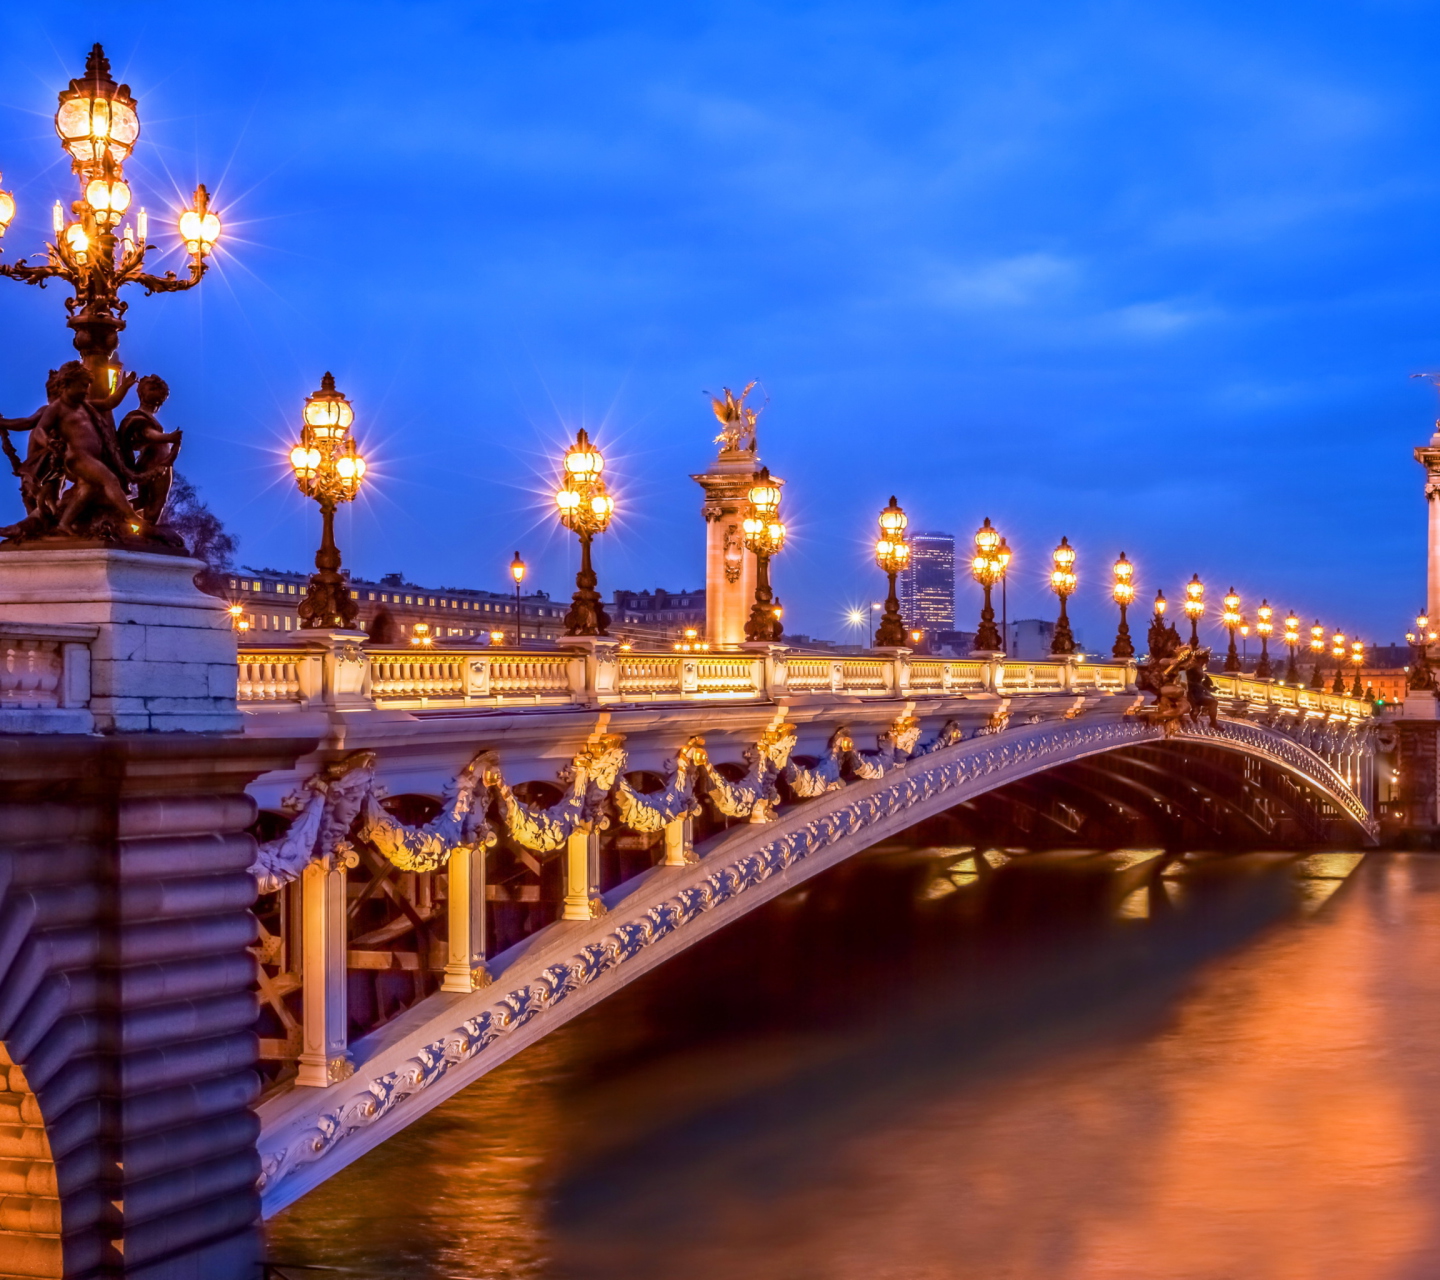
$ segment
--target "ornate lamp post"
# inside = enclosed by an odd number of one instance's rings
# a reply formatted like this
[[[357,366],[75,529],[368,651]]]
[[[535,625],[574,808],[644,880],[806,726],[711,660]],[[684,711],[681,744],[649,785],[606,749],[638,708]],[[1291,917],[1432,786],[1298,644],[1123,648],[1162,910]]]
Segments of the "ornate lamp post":
[[[1429,664],[1428,651],[1429,643],[1435,639],[1435,633],[1430,630],[1430,620],[1427,614],[1423,611],[1415,617],[1416,630],[1412,633],[1407,633],[1407,640],[1416,647],[1407,683],[1409,689],[1419,691],[1430,690],[1435,687],[1434,676]]]
[[[1191,635],[1189,643],[1193,647],[1198,646],[1198,621],[1204,612],[1204,587],[1196,573],[1185,587],[1185,598],[1183,609],[1191,625]]]
[[[133,197],[122,170],[140,135],[138,105],[127,85],[116,85],[102,47],[96,43],[89,54],[84,73],[60,93],[55,127],[78,181],[81,197],[70,205],[69,215],[58,200],[53,211],[54,244],[47,245],[46,261],[30,266],[23,258],[12,265],[0,264],[0,274],[34,285],[58,278],[74,287],[74,297],[66,302],[74,345],[91,376],[95,399],[109,397],[119,384],[120,367],[115,358],[126,305],[119,300],[120,287],[139,283],[148,294],[186,290],[199,284],[222,227],[211,207],[205,186],[196,188],[193,207],[179,215],[179,230],[191,260],[187,276],[148,274],[143,267],[150,248],[147,213],[140,208],[133,225],[125,222]],[[15,203],[9,193],[0,193],[0,235],[15,215]]]
[[[1008,567],[1013,555],[1003,534],[995,557],[999,564],[999,578],[1002,598],[1001,617],[1001,651],[1008,655]]]
[[[983,589],[983,602],[980,620],[974,643],[977,652],[995,653],[1004,651],[1004,640],[995,625],[995,618],[992,602],[992,590],[997,581],[1001,581],[1009,558],[1009,553],[1002,537],[987,516],[974,538],[975,555],[972,561],[972,577]]]
[[[1133,565],[1122,551],[1113,567],[1114,578],[1112,596],[1119,608],[1119,625],[1111,656],[1118,658],[1129,658],[1134,656],[1134,647],[1130,635],[1127,618],[1127,607],[1133,602],[1135,591],[1133,580]]]
[[[526,575],[528,567],[519,554],[517,550],[512,561],[509,566],[509,572],[515,585],[515,645],[519,649],[521,641],[520,621],[521,607],[521,585]]]
[[[1261,640],[1261,654],[1254,673],[1258,679],[1271,679],[1273,674],[1268,652],[1268,640],[1273,631],[1273,610],[1268,604],[1268,600],[1263,600],[1256,612],[1257,621],[1255,628]]]
[[[779,486],[773,483],[767,468],[762,468],[756,475],[748,496],[749,511],[742,525],[746,547],[757,557],[757,578],[754,601],[745,629],[747,640],[754,642],[780,642],[784,633],[778,616],[769,578],[769,560],[783,548],[787,528],[779,519],[781,492]]]
[[[899,611],[899,604],[896,594],[896,577],[908,564],[910,547],[904,536],[908,518],[892,494],[889,505],[879,514],[879,537],[875,545],[876,564],[887,577],[888,588],[885,606],[876,640],[878,645],[888,647],[902,647],[906,639],[904,621]]]
[[[1154,611],[1147,635],[1147,641],[1150,659],[1154,660],[1167,655],[1169,650],[1169,633],[1164,618],[1168,603],[1163,594],[1163,590],[1157,590],[1153,608]]]
[[[1239,672],[1242,668],[1235,641],[1236,629],[1241,626],[1243,619],[1239,612],[1240,598],[1232,587],[1223,600],[1222,624],[1226,627],[1229,636],[1227,652],[1223,668],[1227,672]]]
[[[1364,659],[1364,643],[1358,639],[1352,642],[1350,658],[1354,665],[1354,678],[1350,693],[1353,698],[1364,698],[1364,689],[1362,683],[1362,671]]]
[[[555,496],[561,524],[577,534],[581,549],[581,565],[576,577],[577,589],[565,618],[566,636],[607,636],[610,619],[595,588],[598,581],[592,565],[591,546],[594,536],[605,531],[613,515],[614,502],[607,492],[603,475],[604,457],[582,428],[577,432],[576,443],[568,448],[563,463],[563,476]]]
[[[306,597],[297,606],[301,629],[353,628],[359,610],[340,571],[341,557],[334,540],[334,516],[337,505],[356,498],[367,467],[350,434],[354,411],[346,398],[337,391],[331,372],[323,375],[320,389],[305,400],[300,442],[290,451],[290,462],[300,491],[318,503],[322,514],[322,541],[315,558],[317,572],[310,576]]]
[[[1296,650],[1300,637],[1300,620],[1291,612],[1284,620],[1283,639],[1288,648],[1288,659],[1285,674],[1285,683],[1299,686],[1300,680],[1299,670],[1296,661]]]
[[[1344,671],[1346,656],[1346,638],[1343,633],[1337,631],[1332,637],[1332,654],[1336,661],[1336,671],[1330,692],[1342,696],[1346,691],[1344,676]]]
[[[1322,662],[1325,646],[1325,629],[1317,620],[1310,629],[1311,639],[1309,644],[1314,660],[1309,684],[1311,689],[1320,690],[1324,689],[1324,680],[1322,670]]]
[[[1066,655],[1074,653],[1075,645],[1067,611],[1067,599],[1075,590],[1077,579],[1073,570],[1076,554],[1068,542],[1068,538],[1064,536],[1052,555],[1052,573],[1050,577],[1051,588],[1059,598],[1059,612],[1052,641],[1051,654]]]

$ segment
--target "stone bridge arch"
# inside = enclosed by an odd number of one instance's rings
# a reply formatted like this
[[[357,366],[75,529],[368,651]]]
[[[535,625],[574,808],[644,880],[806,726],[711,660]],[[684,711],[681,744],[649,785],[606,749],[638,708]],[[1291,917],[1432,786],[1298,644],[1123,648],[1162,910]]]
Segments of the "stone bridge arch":
[[[1188,726],[1169,735],[1140,717],[1118,716],[1099,721],[1053,720],[976,735],[782,809],[771,822],[734,827],[713,839],[694,866],[657,866],[606,895],[604,917],[558,929],[549,937],[495,958],[495,984],[450,1003],[425,1025],[399,1037],[358,1067],[355,1076],[269,1110],[260,1141],[262,1202],[267,1214],[276,1212],[455,1092],[616,989],[739,916],[822,871],[935,815],[1009,785],[1079,762],[1141,746],[1163,745],[1179,753],[1192,743],[1269,764],[1323,800],[1361,843],[1374,843],[1376,826],[1361,796],[1341,771],[1278,729],[1242,720]]]

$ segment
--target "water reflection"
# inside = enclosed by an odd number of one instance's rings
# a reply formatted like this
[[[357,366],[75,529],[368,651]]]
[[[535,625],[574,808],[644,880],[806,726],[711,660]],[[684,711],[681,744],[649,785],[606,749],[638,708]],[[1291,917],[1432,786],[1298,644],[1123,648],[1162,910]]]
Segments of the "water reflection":
[[[1409,854],[1297,860],[1267,854],[1171,862],[1151,850],[1090,856],[892,849],[829,873],[670,962],[496,1071],[294,1206],[271,1225],[274,1257],[390,1275],[611,1278],[850,1277],[1114,1280],[1427,1276],[1439,1272],[1437,1051],[1440,1031],[1440,859]]]

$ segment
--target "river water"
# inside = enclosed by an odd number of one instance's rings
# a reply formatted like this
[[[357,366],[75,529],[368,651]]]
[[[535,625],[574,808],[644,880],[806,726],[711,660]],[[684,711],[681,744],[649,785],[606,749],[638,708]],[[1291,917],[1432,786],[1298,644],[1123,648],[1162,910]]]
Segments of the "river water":
[[[1407,854],[1199,857],[1168,865],[1148,851],[1091,854],[886,848],[827,873],[684,953],[519,1055],[315,1191],[268,1224],[272,1259],[372,1276],[674,1280],[1393,1280],[1440,1276],[1440,857]]]

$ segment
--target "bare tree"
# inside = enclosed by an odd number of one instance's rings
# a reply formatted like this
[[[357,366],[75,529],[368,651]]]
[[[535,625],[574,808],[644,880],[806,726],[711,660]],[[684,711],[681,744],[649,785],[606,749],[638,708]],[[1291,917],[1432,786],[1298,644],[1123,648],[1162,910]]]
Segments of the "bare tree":
[[[202,561],[205,566],[195,577],[196,586],[206,593],[222,597],[228,595],[224,574],[233,567],[233,558],[238,546],[236,538],[227,532],[219,519],[199,496],[194,486],[178,470],[174,475],[164,515],[160,523],[183,539],[192,556]]]

